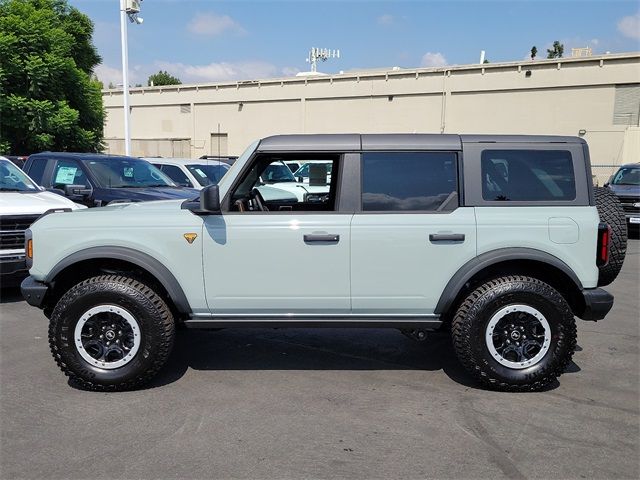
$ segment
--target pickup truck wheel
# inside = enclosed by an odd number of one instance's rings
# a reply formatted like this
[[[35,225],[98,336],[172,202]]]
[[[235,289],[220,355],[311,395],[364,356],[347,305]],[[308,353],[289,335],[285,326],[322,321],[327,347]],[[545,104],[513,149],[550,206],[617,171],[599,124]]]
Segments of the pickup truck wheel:
[[[55,360],[64,373],[75,383],[85,389],[99,391],[127,390],[139,387],[149,381],[164,365],[172,349],[175,332],[175,323],[169,307],[153,290],[138,280],[119,275],[105,275],[88,279],[76,285],[63,295],[55,307],[50,318],[49,337],[50,348]]]
[[[599,271],[598,286],[605,286],[610,284],[615,280],[621,269],[625,258],[627,245],[627,226],[625,214],[620,202],[614,193],[605,187],[594,187],[594,191],[597,209],[601,221],[608,224],[611,229],[611,234],[609,260],[606,265],[599,267]]]
[[[564,372],[570,362],[576,346],[576,328],[574,316],[566,300],[553,288],[540,280],[523,276],[508,276],[489,281],[472,292],[459,307],[452,322],[452,337],[454,349],[462,365],[484,386],[492,389],[510,391],[533,391],[540,390]]]

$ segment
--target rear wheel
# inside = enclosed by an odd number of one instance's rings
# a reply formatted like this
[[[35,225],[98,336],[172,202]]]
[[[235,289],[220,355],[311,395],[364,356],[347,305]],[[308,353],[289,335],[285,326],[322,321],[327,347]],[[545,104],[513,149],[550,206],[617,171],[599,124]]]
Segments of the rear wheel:
[[[619,200],[607,187],[594,187],[596,205],[601,222],[608,224],[611,229],[610,249],[609,260],[606,265],[599,267],[599,273],[598,286],[606,286],[613,282],[621,270],[626,255],[627,239],[627,227],[625,215]]]
[[[452,323],[452,336],[454,348],[461,363],[481,384],[492,389],[518,391],[530,391],[539,390],[564,372],[571,360],[576,344],[576,328],[573,314],[566,300],[548,284],[533,278],[521,276],[508,276],[489,281],[470,294],[457,310]]]
[[[173,344],[175,330],[174,319],[168,306],[153,290],[140,281],[122,276],[106,275],[88,279],[71,288],[59,301],[52,312],[49,329],[50,347],[55,360],[65,374],[82,387],[91,390],[125,390],[139,387],[153,378],[167,360]]]

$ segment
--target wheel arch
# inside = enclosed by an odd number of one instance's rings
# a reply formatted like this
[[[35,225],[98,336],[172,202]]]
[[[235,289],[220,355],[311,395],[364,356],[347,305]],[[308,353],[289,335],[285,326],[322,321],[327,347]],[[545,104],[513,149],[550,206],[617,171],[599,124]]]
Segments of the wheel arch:
[[[187,298],[180,284],[168,268],[155,258],[145,253],[127,247],[111,246],[101,246],[80,250],[64,258],[53,267],[44,279],[44,283],[58,287],[61,282],[65,283],[66,277],[80,270],[83,274],[113,269],[117,271],[127,271],[127,267],[139,270],[146,277],[157,282],[173,305],[177,313],[184,315],[191,313],[191,308]]]
[[[442,315],[446,315],[461,302],[466,294],[470,293],[478,284],[488,279],[511,274],[527,275],[535,277],[549,284],[561,293],[570,305],[575,315],[580,316],[585,308],[584,299],[581,293],[583,286],[575,272],[564,262],[558,258],[546,252],[529,248],[505,248],[487,252],[476,257],[461,267],[448,282],[436,306],[434,313]]]

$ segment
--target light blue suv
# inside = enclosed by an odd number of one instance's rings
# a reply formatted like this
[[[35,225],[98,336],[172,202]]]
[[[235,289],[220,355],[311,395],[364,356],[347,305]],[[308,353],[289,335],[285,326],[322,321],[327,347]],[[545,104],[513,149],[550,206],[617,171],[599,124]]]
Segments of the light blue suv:
[[[91,390],[133,389],[150,380],[166,362],[172,347],[177,323],[190,328],[252,327],[390,327],[423,335],[428,331],[450,326],[455,352],[470,374],[487,387],[506,390],[537,390],[561,374],[569,364],[576,345],[576,316],[586,320],[602,320],[613,305],[613,297],[599,287],[613,280],[621,267],[624,251],[609,259],[611,241],[624,241],[624,234],[608,227],[622,214],[618,205],[598,212],[594,190],[586,142],[575,137],[428,135],[279,135],[257,141],[238,159],[219,183],[202,189],[199,199],[128,204],[45,216],[26,233],[31,275],[22,285],[23,296],[50,319],[49,342],[56,362],[76,383]],[[331,165],[330,183],[323,193],[296,196],[282,189],[265,190],[263,173],[272,165],[293,162],[321,161]]]

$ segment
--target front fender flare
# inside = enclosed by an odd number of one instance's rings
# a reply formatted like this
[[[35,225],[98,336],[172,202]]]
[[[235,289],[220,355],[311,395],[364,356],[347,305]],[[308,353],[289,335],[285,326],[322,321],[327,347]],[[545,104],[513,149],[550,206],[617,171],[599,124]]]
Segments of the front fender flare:
[[[78,251],[64,258],[53,267],[44,280],[44,283],[51,283],[59,273],[68,267],[79,262],[94,259],[115,259],[125,261],[133,264],[147,271],[164,287],[175,306],[178,311],[183,314],[191,314],[191,308],[181,286],[169,269],[163,265],[160,261],[147,254],[127,247],[111,246],[101,246],[99,247],[93,247]]]

